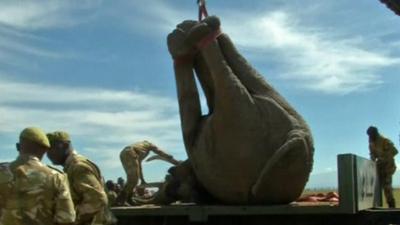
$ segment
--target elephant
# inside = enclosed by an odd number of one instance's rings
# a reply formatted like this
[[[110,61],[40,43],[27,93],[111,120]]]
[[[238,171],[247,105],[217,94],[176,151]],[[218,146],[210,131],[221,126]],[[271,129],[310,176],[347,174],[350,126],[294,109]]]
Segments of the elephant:
[[[158,190],[153,196],[149,198],[137,197],[133,198],[133,205],[143,205],[147,204],[164,205],[168,205],[172,203],[178,202],[185,203],[206,204],[210,204],[216,203],[212,196],[206,191],[198,181],[195,176],[193,169],[189,160],[185,160],[169,168],[168,173],[165,177],[165,180],[159,185]]]
[[[400,16],[400,0],[381,0],[379,1],[383,3],[387,6],[386,7],[393,11],[396,15]]]
[[[186,152],[196,178],[209,194],[219,202],[226,204],[286,204],[298,198],[302,192],[312,170],[314,149],[311,131],[305,120],[247,61],[239,52],[227,34],[221,32],[219,17],[211,16],[199,22],[188,20],[181,22],[167,37],[168,49],[174,61],[174,69],[183,139]],[[196,77],[204,93],[209,113],[202,115],[199,90],[196,84]]]

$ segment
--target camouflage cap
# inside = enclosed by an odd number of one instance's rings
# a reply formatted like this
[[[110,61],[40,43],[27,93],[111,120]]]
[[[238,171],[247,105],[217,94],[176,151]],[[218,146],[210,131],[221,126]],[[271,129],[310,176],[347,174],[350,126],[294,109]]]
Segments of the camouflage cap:
[[[29,128],[25,128],[20,134],[20,140],[23,139],[28,140],[43,146],[49,148],[50,148],[50,145],[49,140],[46,135],[44,131],[39,128],[35,127],[27,127]]]
[[[375,126],[372,126],[368,127],[368,128],[366,132],[368,135],[376,135],[380,132],[378,130]]]
[[[56,132],[48,133],[47,136],[48,138],[51,143],[56,141],[69,142],[71,141],[70,137],[68,133],[64,131],[54,131]]]

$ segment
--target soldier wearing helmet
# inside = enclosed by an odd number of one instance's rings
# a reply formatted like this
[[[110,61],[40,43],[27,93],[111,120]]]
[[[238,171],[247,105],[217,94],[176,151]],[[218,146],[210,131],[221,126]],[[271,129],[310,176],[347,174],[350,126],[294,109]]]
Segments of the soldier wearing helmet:
[[[0,220],[0,224],[8,225],[15,224],[39,224],[43,225],[64,224],[72,224],[75,220],[75,211],[71,196],[67,179],[61,171],[48,167],[41,162],[42,157],[50,148],[49,140],[41,129],[33,127],[28,127],[21,132],[17,146],[19,154],[16,160],[10,163],[6,163],[0,164],[0,208],[4,209]]]
[[[393,143],[388,139],[381,135],[376,127],[370,126],[367,130],[367,134],[369,137],[369,146],[370,156],[371,160],[375,161],[377,165],[377,169],[379,180],[384,191],[385,196],[387,203],[390,208],[395,208],[395,200],[393,195],[392,180],[393,175],[396,170],[396,166],[395,162],[394,157],[398,152]]]
[[[55,165],[62,165],[68,176],[73,201],[75,205],[77,217],[75,225],[95,225],[99,224],[103,225],[112,224],[115,222],[113,217],[108,207],[108,202],[107,195],[105,191],[104,182],[99,168],[92,162],[86,158],[78,154],[73,148],[69,134],[63,131],[58,131],[47,134],[51,145],[51,150],[47,156]]]
[[[139,184],[139,180],[141,185],[146,185],[143,175],[142,162],[152,151],[156,155],[147,159],[148,160],[156,159],[160,159],[176,165],[180,161],[175,160],[172,155],[168,154],[152,143],[146,140],[144,141],[140,141],[125,147],[120,154],[120,159],[124,169],[127,175],[127,183],[125,184],[121,193],[118,197],[117,202],[120,205],[131,204],[135,204],[132,200],[134,188]]]

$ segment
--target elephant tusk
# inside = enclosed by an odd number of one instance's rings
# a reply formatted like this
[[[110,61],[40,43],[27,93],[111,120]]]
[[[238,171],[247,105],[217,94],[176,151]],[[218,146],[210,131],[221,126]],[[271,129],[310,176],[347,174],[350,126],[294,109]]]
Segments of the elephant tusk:
[[[147,188],[158,187],[158,188],[164,183],[162,182],[151,182],[149,183],[141,184],[136,187]]]
[[[160,155],[154,155],[150,157],[145,160],[147,162],[155,160],[159,160],[167,162],[173,164],[171,165],[176,165],[180,164],[180,162],[172,157],[172,158],[165,157]]]

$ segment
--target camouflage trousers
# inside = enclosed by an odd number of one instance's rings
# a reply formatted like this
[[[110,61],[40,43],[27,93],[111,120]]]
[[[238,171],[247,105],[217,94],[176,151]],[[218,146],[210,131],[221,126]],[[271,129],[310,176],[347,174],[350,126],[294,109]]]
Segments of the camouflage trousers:
[[[382,170],[378,170],[378,174],[380,183],[382,188],[384,192],[385,198],[387,203],[390,208],[394,208],[395,206],[395,200],[393,195],[392,180],[392,173],[388,173],[388,171]]]
[[[120,159],[127,176],[127,182],[123,188],[121,195],[122,195],[125,201],[128,201],[132,198],[133,194],[133,190],[137,185],[139,182],[140,172],[140,163],[138,159],[138,155],[133,151],[123,151],[120,156]]]

